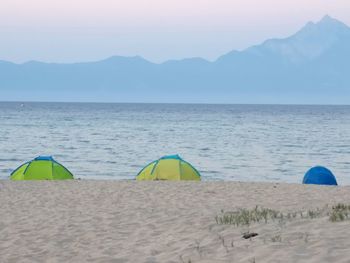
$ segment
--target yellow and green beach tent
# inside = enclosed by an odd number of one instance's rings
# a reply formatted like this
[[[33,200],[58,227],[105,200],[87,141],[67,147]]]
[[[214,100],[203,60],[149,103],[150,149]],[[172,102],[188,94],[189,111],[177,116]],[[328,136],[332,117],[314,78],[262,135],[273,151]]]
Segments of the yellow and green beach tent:
[[[175,181],[186,180],[201,181],[200,173],[189,163],[185,161],[178,155],[171,155],[169,156],[165,156],[149,164],[140,171],[135,180],[170,180]]]
[[[72,173],[62,165],[54,160],[51,156],[39,156],[33,160],[26,163],[22,165],[12,172],[10,178],[12,180],[60,180],[73,179]]]

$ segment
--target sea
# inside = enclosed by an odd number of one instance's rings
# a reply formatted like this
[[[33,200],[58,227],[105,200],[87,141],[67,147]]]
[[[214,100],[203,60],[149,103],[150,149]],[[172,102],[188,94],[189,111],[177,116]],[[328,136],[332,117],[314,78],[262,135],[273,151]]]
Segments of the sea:
[[[306,171],[313,166],[320,165],[328,167],[336,176],[339,184],[350,185],[350,106],[259,105],[160,104],[92,103],[54,103],[0,102],[0,179],[7,180],[11,172],[21,164],[40,155],[51,155],[71,171],[79,179],[132,180],[145,165],[165,155],[178,154],[198,169],[204,181],[243,181],[300,183]]]

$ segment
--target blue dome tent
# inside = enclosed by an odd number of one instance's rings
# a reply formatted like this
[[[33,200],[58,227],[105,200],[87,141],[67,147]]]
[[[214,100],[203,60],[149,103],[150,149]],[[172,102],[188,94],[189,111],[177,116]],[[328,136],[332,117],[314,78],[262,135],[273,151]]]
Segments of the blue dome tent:
[[[328,169],[324,167],[320,166],[316,166],[307,171],[307,172],[304,176],[303,180],[303,184],[307,184],[326,185],[338,185],[335,177],[332,172]]]

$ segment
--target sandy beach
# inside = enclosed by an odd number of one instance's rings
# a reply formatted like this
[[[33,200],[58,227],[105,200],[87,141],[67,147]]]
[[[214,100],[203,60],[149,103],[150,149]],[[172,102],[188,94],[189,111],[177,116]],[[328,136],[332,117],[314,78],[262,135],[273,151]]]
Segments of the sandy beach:
[[[3,180],[0,184],[0,262],[187,262],[350,262],[350,236],[348,232],[350,221],[331,222],[328,216],[322,215],[315,218],[300,218],[262,222],[239,226],[217,224],[215,217],[223,211],[235,211],[240,208],[253,208],[257,205],[286,213],[321,208],[339,203],[350,204],[350,187],[328,187],[270,183],[210,182],[145,182],[123,181],[32,181],[14,182]],[[257,236],[247,239],[241,237],[246,232],[257,233]]]

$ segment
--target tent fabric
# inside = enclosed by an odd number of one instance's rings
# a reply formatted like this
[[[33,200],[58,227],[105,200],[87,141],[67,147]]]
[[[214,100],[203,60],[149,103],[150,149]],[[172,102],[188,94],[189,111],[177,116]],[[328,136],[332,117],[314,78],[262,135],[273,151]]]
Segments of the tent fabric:
[[[316,167],[311,168],[305,175],[303,179],[303,184],[307,184],[326,185],[338,185],[335,177],[332,172],[328,169],[324,167],[320,166],[316,166]]]
[[[54,161],[53,157],[51,156],[39,156],[34,159],[36,161],[43,160],[50,161]]]
[[[33,160],[22,165],[12,172],[10,178],[12,180],[59,180],[74,179],[72,174],[69,170],[59,163],[54,160],[51,156],[39,156]]]
[[[158,160],[152,162],[142,169],[135,179],[140,181],[145,180],[169,180],[173,181],[186,180],[199,181],[201,180],[200,173],[189,163],[185,161],[178,155],[171,155],[162,157]]]

